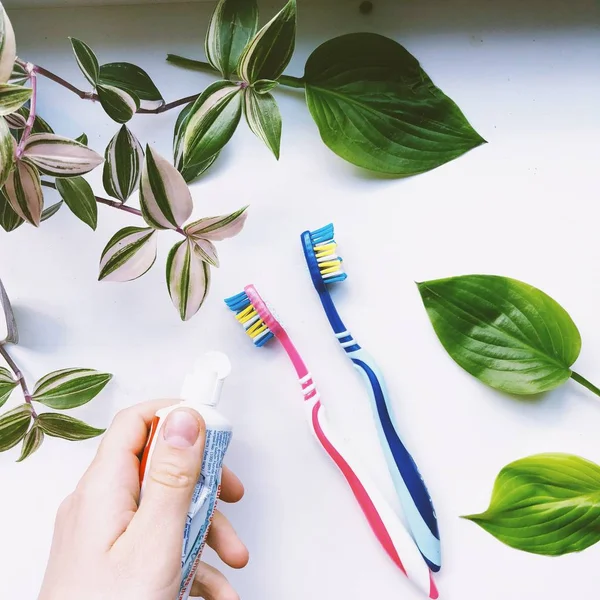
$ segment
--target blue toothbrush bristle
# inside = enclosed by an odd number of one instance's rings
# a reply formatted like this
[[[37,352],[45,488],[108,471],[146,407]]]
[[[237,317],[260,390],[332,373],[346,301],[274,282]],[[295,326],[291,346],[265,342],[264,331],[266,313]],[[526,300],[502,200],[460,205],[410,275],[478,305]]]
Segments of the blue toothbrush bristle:
[[[331,223],[309,233],[313,246],[313,250],[323,282],[327,284],[343,281],[348,277],[343,268],[343,259],[336,254],[337,244],[334,238],[334,225]]]
[[[232,311],[236,313],[236,318],[240,324],[244,327],[246,333],[253,341],[255,347],[261,347],[274,337],[274,335],[263,320],[261,319],[245,291],[224,300],[226,304]]]

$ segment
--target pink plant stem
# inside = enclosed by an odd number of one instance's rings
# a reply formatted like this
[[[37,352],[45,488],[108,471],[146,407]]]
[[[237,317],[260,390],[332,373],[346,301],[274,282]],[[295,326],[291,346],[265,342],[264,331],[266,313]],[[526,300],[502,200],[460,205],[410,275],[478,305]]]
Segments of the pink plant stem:
[[[10,355],[3,344],[0,344],[0,354],[10,367],[21,386],[26,404],[30,404],[32,411],[32,415],[34,419],[38,417],[38,415],[33,407],[32,398],[23,374]]]
[[[25,67],[29,75],[31,82],[32,96],[31,96],[29,116],[27,120],[25,129],[22,136],[17,149],[16,154],[17,159],[21,158],[27,140],[30,135],[35,122],[37,98],[37,75],[35,71],[35,67],[32,63],[27,63],[26,67]]]

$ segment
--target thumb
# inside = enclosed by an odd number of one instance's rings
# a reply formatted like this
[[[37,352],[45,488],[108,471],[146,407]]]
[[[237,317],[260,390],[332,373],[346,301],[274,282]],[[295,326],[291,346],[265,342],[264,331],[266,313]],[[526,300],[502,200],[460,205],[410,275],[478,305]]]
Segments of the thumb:
[[[169,414],[158,436],[150,464],[145,476],[144,494],[139,508],[128,529],[135,537],[142,536],[135,541],[143,543],[144,550],[152,557],[156,551],[164,556],[174,556],[179,560],[187,511],[191,501],[194,488],[200,475],[206,432],[204,420],[195,410],[182,408],[173,411]]]

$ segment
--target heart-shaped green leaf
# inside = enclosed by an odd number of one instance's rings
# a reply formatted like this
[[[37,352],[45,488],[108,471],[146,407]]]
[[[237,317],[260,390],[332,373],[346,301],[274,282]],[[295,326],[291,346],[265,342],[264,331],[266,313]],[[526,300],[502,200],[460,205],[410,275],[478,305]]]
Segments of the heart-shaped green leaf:
[[[90,185],[83,177],[77,176],[78,177],[60,178],[56,178],[56,188],[64,201],[75,216],[95,230],[97,226],[98,212],[96,198]]]
[[[351,163],[370,170],[401,176],[413,175],[427,171],[454,159],[484,142],[454,102],[436,87],[415,58],[399,44],[388,38],[372,33],[348,34],[328,41],[313,51],[306,64],[304,78],[307,104],[324,142],[332,151]]]
[[[282,10],[253,37],[246,47],[239,61],[238,70],[241,79],[251,84],[263,79],[269,79],[274,80],[278,79],[291,59],[295,46],[297,9],[296,0],[289,0]]]
[[[15,144],[7,123],[4,119],[0,119],[0,187],[4,185],[7,180],[9,175],[15,164]]]
[[[205,53],[210,64],[222,74],[223,78],[228,79],[235,73],[241,54],[248,43],[256,33],[258,26],[258,6],[256,0],[220,0],[216,7],[211,19],[205,42]]]
[[[101,104],[108,116],[118,123],[125,123],[130,120],[140,107],[140,99],[132,92],[121,89],[117,87],[105,84],[100,84],[97,88],[98,97]]]
[[[123,282],[139,278],[151,268],[156,260],[157,244],[156,231],[152,228],[127,227],[118,231],[110,240],[101,255],[99,280]]]
[[[43,195],[40,176],[36,167],[22,160],[18,160],[15,168],[10,173],[5,185],[4,190],[7,198],[12,208],[21,218],[34,225],[39,227],[43,205]]]
[[[210,268],[208,263],[204,261],[191,238],[178,243],[172,248],[168,256],[166,270],[166,278],[169,291],[173,304],[178,311],[182,320],[188,320],[199,310],[207,296],[210,286]]]
[[[4,367],[0,367],[0,408],[4,405],[14,389],[18,384],[14,379],[10,371]]]
[[[277,103],[274,97],[269,93],[257,93],[251,88],[247,88],[244,92],[244,111],[248,125],[254,134],[262,140],[273,153],[277,159],[279,159],[282,124],[281,117]]]
[[[99,75],[99,65],[98,60],[95,54],[89,46],[83,42],[75,38],[70,38],[73,51],[75,55],[78,66],[90,84],[95,87],[98,81]]]
[[[136,65],[124,62],[112,63],[102,65],[99,70],[99,83],[105,86],[109,86],[123,90],[139,100],[139,108],[151,110],[161,107],[165,102],[160,92],[148,74],[142,69]]]
[[[555,301],[539,289],[510,278],[487,275],[469,275],[419,283],[419,290],[436,334],[451,357],[468,372],[492,387],[514,394],[534,394],[553,389],[568,380],[572,373],[570,368],[579,355],[581,340],[578,329],[566,311]]]
[[[63,414],[51,413],[40,414],[36,422],[38,427],[46,434],[52,437],[56,437],[72,441],[77,441],[89,439],[101,435],[106,429],[95,428],[77,419]]]
[[[112,378],[112,374],[102,373],[92,369],[76,368],[71,368],[52,372],[45,376],[37,382],[32,399],[52,408],[63,410],[77,407],[87,403],[97,395],[107,384]]]
[[[32,407],[28,404],[23,404],[7,412],[0,416],[0,453],[13,447],[23,439],[27,432],[32,416]]]
[[[5,192],[4,187],[0,191],[0,225],[6,232],[10,232],[18,228],[24,221],[12,208]]]
[[[515,461],[502,469],[496,480],[490,506],[484,513],[464,517],[479,525],[502,542],[514,548],[537,554],[555,556],[582,551],[600,540],[600,466],[577,456],[565,454],[542,454]]]
[[[61,200],[43,210],[41,215],[40,222],[43,222],[49,219],[57,213],[63,205],[63,201]]]
[[[27,433],[23,439],[23,442],[21,454],[17,462],[21,462],[33,454],[41,445],[44,439],[44,434],[42,430],[34,424],[32,428]]]
[[[8,84],[0,84],[0,116],[6,116],[15,112],[31,98],[32,92],[31,88]]]
[[[0,83],[6,83],[11,77],[16,57],[16,42],[13,28],[9,18],[0,2]]]
[[[105,160],[103,174],[103,182],[106,192],[111,196],[125,202],[138,187],[141,175],[141,167],[144,157],[144,153],[140,143],[135,136],[124,124],[117,134],[112,138],[105,151]]]

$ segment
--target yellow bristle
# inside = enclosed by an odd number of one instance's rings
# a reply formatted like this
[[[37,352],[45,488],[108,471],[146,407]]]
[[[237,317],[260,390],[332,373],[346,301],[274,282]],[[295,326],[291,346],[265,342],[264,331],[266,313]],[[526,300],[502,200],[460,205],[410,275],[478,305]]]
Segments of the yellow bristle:
[[[329,267],[331,268],[321,269],[320,272],[323,276],[324,275],[335,272],[339,270],[339,263],[337,266]]]
[[[236,314],[236,318],[239,322],[243,323],[247,321],[252,315],[255,309],[252,305],[250,305],[242,311],[240,313]]]
[[[262,321],[258,321],[258,322],[248,329],[246,333],[252,338],[256,337],[266,330],[267,329],[267,325]]]
[[[332,261],[327,261],[320,263],[319,262],[319,267],[321,270],[328,267],[332,267],[334,266],[339,267],[342,261],[338,260],[334,260]]]

